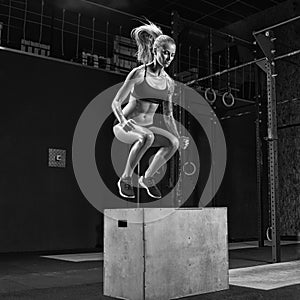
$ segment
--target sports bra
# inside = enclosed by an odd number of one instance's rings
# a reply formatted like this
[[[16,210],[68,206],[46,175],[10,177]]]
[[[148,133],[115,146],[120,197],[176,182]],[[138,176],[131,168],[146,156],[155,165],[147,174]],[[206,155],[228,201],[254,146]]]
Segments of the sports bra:
[[[165,89],[158,89],[153,87],[146,81],[146,77],[147,65],[145,65],[144,79],[141,83],[134,85],[133,91],[131,93],[135,98],[141,100],[157,104],[159,104],[163,101],[167,100],[168,94],[168,87],[167,83]]]

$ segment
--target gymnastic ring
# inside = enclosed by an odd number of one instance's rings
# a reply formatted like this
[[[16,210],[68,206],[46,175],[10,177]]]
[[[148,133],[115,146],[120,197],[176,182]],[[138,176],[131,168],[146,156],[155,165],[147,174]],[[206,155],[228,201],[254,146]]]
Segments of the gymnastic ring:
[[[270,239],[270,233],[269,233],[272,229],[272,227],[268,227],[266,231],[266,236],[268,241],[272,241],[272,236]]]
[[[210,102],[208,103],[213,104],[216,100],[216,93],[213,88],[207,88],[205,91],[204,95],[207,102]],[[213,96],[213,98],[211,99],[208,98],[208,92],[211,92]]]
[[[196,171],[196,165],[192,162],[186,162],[184,163],[182,168],[185,175],[190,176],[194,175]],[[191,172],[187,172],[185,169],[185,167],[188,163],[189,164],[193,166],[193,171]]]
[[[225,92],[222,97],[222,101],[225,106],[228,107],[232,107],[234,105],[235,101],[235,99],[231,92]],[[229,105],[225,100],[225,99],[227,96],[231,99],[231,103]]]

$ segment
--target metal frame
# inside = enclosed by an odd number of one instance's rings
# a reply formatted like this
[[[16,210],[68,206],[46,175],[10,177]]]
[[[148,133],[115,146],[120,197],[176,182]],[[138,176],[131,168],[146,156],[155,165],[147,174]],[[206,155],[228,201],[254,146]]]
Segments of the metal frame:
[[[300,19],[300,15],[277,24],[265,28],[252,33],[266,57],[248,62],[241,65],[230,68],[186,83],[186,85],[191,85],[211,78],[220,76],[224,74],[244,67],[249,65],[256,64],[263,69],[266,74],[267,80],[267,115],[268,121],[267,126],[268,134],[266,139],[268,143],[268,176],[269,196],[271,215],[272,241],[272,262],[281,262],[280,239],[279,205],[278,180],[278,146],[277,123],[276,100],[276,84],[275,77],[277,76],[275,68],[275,61],[288,57],[296,55],[300,53],[300,49],[275,57],[275,51],[273,42],[276,40],[272,31],[270,30],[294,21]],[[258,202],[259,208],[258,208],[259,239],[259,245],[263,247],[262,216],[261,183],[261,155],[260,151],[261,147],[260,143],[259,108],[257,109],[256,130],[256,148],[257,166]],[[178,36],[179,17],[178,13],[172,23],[172,34],[176,34],[176,39]],[[177,25],[177,32],[174,31]]]
[[[272,262],[280,262],[281,258],[280,251],[280,233],[279,210],[279,193],[278,186],[279,188],[278,175],[278,146],[277,123],[276,101],[275,78],[275,64],[271,64],[275,61],[266,61],[267,73],[267,103],[268,125],[268,134],[267,138],[268,146],[268,179],[269,191],[268,195],[270,203],[271,215],[272,243]]]
[[[268,144],[268,199],[270,204],[272,241],[272,262],[281,262],[280,235],[279,202],[279,192],[278,169],[278,146],[277,123],[276,98],[276,84],[275,79],[276,75],[275,68],[275,59],[274,55],[275,51],[274,43],[275,39],[273,31],[266,30],[263,35],[261,31],[253,34],[258,44],[266,56],[264,64],[260,63],[258,64],[266,74],[267,80],[267,136],[266,140]]]

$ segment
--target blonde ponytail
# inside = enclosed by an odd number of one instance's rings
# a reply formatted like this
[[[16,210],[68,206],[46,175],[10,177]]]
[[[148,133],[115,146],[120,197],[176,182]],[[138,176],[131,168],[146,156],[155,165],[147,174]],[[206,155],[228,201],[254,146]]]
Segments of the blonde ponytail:
[[[152,50],[153,44],[156,38],[161,35],[163,34],[161,29],[150,21],[149,22],[148,20],[149,24],[144,24],[132,30],[131,33],[132,38],[135,40],[138,47],[138,50],[136,54],[137,56],[137,60],[141,63],[146,64],[152,61],[153,57]]]

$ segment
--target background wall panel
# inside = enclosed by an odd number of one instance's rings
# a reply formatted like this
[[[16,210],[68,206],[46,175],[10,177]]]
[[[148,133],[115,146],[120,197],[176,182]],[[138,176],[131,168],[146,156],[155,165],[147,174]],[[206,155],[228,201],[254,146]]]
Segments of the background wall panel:
[[[104,89],[123,80],[123,76],[96,69],[81,67],[83,66],[1,50],[0,55],[1,106],[0,117],[0,164],[1,168],[0,183],[0,252],[47,251],[57,250],[94,248],[102,242],[101,234],[102,216],[87,201],[79,189],[73,173],[71,157],[72,138],[77,121],[87,104]],[[66,168],[48,168],[48,148],[64,149],[67,153]]]

